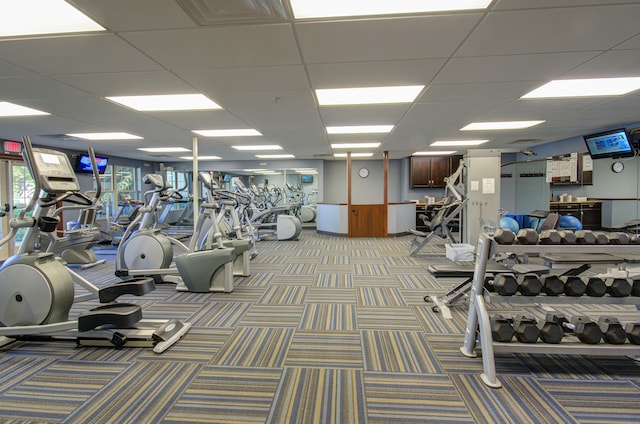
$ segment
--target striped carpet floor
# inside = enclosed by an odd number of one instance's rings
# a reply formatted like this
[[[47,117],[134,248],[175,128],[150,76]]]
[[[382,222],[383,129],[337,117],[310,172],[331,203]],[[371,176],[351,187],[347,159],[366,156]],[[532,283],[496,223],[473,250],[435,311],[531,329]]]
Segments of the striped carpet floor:
[[[619,423],[640,422],[640,364],[624,357],[617,358],[519,354],[498,356],[496,367],[503,389],[488,389],[481,381],[482,358],[465,358],[460,352],[466,320],[466,306],[454,307],[451,321],[434,312],[423,299],[426,294],[442,294],[461,279],[435,278],[427,271],[428,265],[444,258],[444,245],[427,246],[430,257],[409,258],[410,237],[352,239],[323,235],[307,228],[299,241],[259,241],[259,254],[251,263],[251,276],[235,278],[235,292],[208,294],[177,292],[172,284],[163,284],[147,296],[122,300],[141,303],[146,318],[175,318],[194,323],[184,339],[159,356],[148,349],[77,348],[72,341],[20,341],[0,348],[0,423],[452,423]],[[600,315],[612,310],[627,321],[638,319],[636,308],[568,305],[566,314],[585,313]],[[101,287],[113,283],[113,255],[103,255],[109,262],[81,273]],[[520,306],[497,305],[507,313],[545,314],[534,305]],[[90,301],[73,306],[71,316],[98,304]]]

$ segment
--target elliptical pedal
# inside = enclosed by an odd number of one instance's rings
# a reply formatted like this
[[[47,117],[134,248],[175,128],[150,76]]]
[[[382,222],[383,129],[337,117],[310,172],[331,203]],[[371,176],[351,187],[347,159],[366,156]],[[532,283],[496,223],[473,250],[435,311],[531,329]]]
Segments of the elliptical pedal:
[[[138,296],[142,296],[156,289],[154,278],[146,277],[136,277],[131,279],[122,281],[101,289],[98,294],[100,303],[109,303],[115,300],[122,295],[127,294]]]
[[[84,332],[96,329],[103,326],[107,326],[115,328],[129,328],[133,326],[142,319],[142,313],[141,306],[137,304],[127,304],[115,303],[100,306],[83,313],[78,318],[78,331]]]

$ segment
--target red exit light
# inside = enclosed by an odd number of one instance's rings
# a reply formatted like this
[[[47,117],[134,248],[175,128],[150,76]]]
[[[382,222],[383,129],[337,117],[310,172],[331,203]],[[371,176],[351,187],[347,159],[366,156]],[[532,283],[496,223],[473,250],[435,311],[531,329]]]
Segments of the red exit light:
[[[4,141],[4,151],[10,153],[18,153],[18,154],[22,152],[22,143],[14,141]]]

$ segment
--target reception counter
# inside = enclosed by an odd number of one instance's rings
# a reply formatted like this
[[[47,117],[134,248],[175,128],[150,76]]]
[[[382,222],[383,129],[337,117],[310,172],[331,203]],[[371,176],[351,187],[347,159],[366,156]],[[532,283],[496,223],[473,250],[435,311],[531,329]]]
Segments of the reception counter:
[[[318,232],[323,233],[344,236],[348,236],[349,232],[349,211],[346,203],[318,203],[317,207],[316,228]],[[387,231],[388,235],[400,235],[408,233],[410,229],[415,229],[416,204],[412,202],[399,202],[397,203],[389,203],[387,210]]]

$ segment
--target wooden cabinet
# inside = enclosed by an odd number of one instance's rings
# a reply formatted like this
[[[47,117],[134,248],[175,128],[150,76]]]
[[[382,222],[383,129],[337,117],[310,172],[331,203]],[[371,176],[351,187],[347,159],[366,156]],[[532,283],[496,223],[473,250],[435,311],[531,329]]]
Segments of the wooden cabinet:
[[[580,219],[584,230],[600,230],[602,223],[602,203],[599,201],[575,202],[550,202],[550,211],[558,213],[560,215],[570,215]]]
[[[453,173],[456,169],[462,156],[412,156],[410,159],[410,182],[411,188],[441,188],[445,187],[444,179]]]

